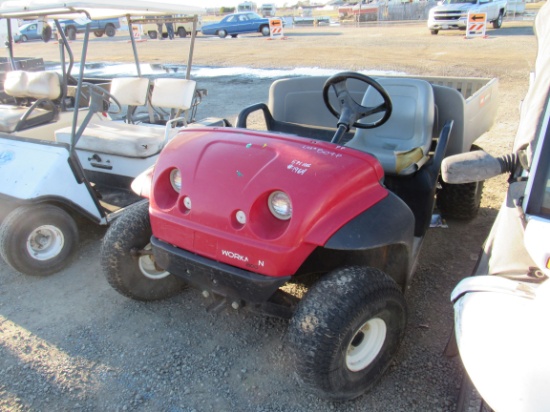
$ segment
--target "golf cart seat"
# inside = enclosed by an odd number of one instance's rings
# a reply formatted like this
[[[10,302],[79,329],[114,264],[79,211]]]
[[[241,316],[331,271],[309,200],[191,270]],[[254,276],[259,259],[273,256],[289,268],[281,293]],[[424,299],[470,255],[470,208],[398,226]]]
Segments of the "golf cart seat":
[[[113,78],[111,82],[110,93],[115,96],[120,104],[127,106],[125,122],[128,123],[134,123],[133,116],[137,108],[138,107],[146,105],[150,86],[150,82],[148,78],[142,77],[122,77],[118,78]]]
[[[59,114],[59,110],[53,100],[57,99],[62,95],[60,76],[55,72],[48,71],[29,72],[19,70],[7,72],[4,84],[4,90],[6,94],[15,98],[17,105],[0,105],[0,132],[11,133],[30,128],[56,120]]]
[[[130,124],[116,121],[92,123],[86,127],[79,139],[76,148],[96,153],[101,153],[136,158],[144,158],[158,154],[167,142],[177,133],[178,129],[173,127],[178,121],[186,125],[186,116],[179,117],[181,113],[191,108],[195,92],[196,82],[191,80],[171,78],[167,79],[154,79],[151,104],[156,107],[175,109],[177,114],[164,125],[152,125]],[[71,135],[71,127],[56,130],[55,137],[58,142],[70,143]],[[115,88],[114,92],[123,91],[132,83],[128,81],[124,87]],[[133,99],[122,98],[121,104]],[[135,101],[140,101],[137,95]]]
[[[382,165],[386,174],[395,175],[408,175],[419,169],[428,160],[428,153],[431,147],[435,113],[434,96],[432,86],[424,80],[404,78],[381,78],[377,80],[387,92],[392,100],[393,110],[391,115],[387,122],[378,127],[370,129],[363,129],[357,128],[355,135],[346,145],[355,149],[370,153],[376,157]],[[373,107],[383,103],[380,94],[370,87],[365,93],[362,102],[363,106]],[[380,117],[380,114],[360,120],[359,123],[368,122]]]

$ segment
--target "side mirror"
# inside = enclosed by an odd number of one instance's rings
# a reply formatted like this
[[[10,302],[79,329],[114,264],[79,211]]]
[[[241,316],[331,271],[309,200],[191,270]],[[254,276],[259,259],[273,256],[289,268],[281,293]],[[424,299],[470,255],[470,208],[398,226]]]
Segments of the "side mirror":
[[[501,158],[496,158],[481,150],[458,154],[447,157],[442,161],[441,174],[444,182],[452,184],[460,184],[484,181],[490,178],[500,175],[507,170],[503,167],[503,162]]]

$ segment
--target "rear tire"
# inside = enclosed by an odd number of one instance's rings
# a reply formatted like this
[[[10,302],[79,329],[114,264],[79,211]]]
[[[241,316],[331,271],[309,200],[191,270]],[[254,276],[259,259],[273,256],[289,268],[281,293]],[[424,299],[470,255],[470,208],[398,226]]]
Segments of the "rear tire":
[[[177,33],[180,38],[184,38],[187,37],[187,32],[185,28],[183,27],[179,27]]]
[[[452,219],[463,220],[470,220],[476,217],[479,211],[481,201],[484,182],[479,182],[460,184],[448,184],[440,180],[442,186],[437,195],[437,205],[443,217]]]
[[[157,31],[149,31],[148,34],[149,38],[153,40],[157,39],[158,36]]]
[[[30,206],[22,206],[9,213],[0,226],[0,254],[7,264],[19,272],[29,275],[38,276],[45,276],[59,271],[68,264],[70,257],[75,249],[78,242],[78,230],[74,219],[62,209],[52,205],[42,204]]]
[[[452,219],[463,220],[470,220],[476,217],[479,211],[481,203],[484,181],[461,184],[448,184],[442,181],[441,176],[439,180],[441,187],[437,193],[436,204],[443,217]],[[482,150],[478,145],[472,145],[470,151]]]
[[[501,28],[503,20],[503,15],[502,10],[497,18],[497,19],[492,22],[493,24],[493,28],[496,29],[497,29]]]
[[[432,35],[437,35],[439,31],[439,30],[434,29],[430,31]]]
[[[75,28],[73,27],[68,27],[66,31],[66,36],[67,36],[69,40],[76,40],[76,36],[77,32]]]
[[[101,252],[101,262],[104,273],[110,285],[121,294],[134,300],[147,301],[165,299],[179,294],[186,286],[183,281],[160,268],[156,267],[154,258],[150,252],[150,240],[152,233],[149,217],[149,202],[142,202],[127,208],[123,214],[117,219],[109,229],[103,241]]]
[[[98,31],[94,31],[94,35],[97,37],[102,37],[104,34],[104,32],[100,30],[96,30]]]
[[[397,351],[404,334],[407,316],[406,303],[399,287],[388,275],[378,269],[354,266],[335,270],[322,278],[312,286],[300,303],[289,325],[288,334],[289,347],[296,365],[298,374],[304,384],[319,395],[334,400],[347,400],[355,398],[370,390],[386,371]]]
[[[219,30],[218,32],[218,36],[221,38],[225,38],[227,36],[227,32],[224,30]]]
[[[116,34],[116,29],[113,24],[108,24],[105,28],[105,34],[109,37],[114,37]]]
[[[464,369],[464,374],[462,380],[458,399],[457,404],[456,412],[493,412],[493,410],[487,405],[483,399],[479,394],[468,375]]]
[[[270,31],[269,26],[265,25],[260,28],[260,31],[263,36],[268,36],[270,35]]]

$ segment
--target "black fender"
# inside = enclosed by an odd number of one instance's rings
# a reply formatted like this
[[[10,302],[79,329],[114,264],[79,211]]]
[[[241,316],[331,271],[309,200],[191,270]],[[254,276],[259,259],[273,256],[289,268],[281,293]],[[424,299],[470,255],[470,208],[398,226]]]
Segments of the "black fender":
[[[344,225],[322,246],[316,248],[297,271],[296,276],[306,276],[310,274],[323,274],[340,267],[355,265],[374,267],[383,271],[391,277],[405,290],[409,278],[414,265],[415,217],[410,208],[395,193],[389,192],[388,196]]]
[[[337,231],[323,246],[328,249],[345,250],[362,250],[378,248],[389,245],[402,244],[411,252],[414,238],[415,217],[409,207],[397,196],[390,191],[387,197],[382,200],[350,221]]]

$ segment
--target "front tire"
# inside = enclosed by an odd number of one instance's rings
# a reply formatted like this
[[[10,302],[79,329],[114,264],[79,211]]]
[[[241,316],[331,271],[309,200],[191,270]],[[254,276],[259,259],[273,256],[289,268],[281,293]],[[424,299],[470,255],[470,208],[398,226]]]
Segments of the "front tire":
[[[496,20],[493,21],[493,27],[494,29],[498,29],[501,28],[503,20],[503,13],[502,10],[499,14],[499,15]]]
[[[437,35],[439,31],[440,30],[435,29],[433,29],[431,30],[430,31],[432,35]]]
[[[221,38],[225,38],[227,36],[227,32],[224,30],[219,30],[218,32],[218,36]]]
[[[407,316],[406,303],[398,285],[387,275],[378,269],[354,266],[336,270],[323,277],[313,285],[300,303],[290,323],[288,331],[288,342],[299,376],[306,386],[321,396],[334,400],[349,400],[357,397],[370,390],[386,371],[397,351],[404,334]]]
[[[28,41],[28,39],[26,35],[22,35],[21,38],[21,42],[22,42],[24,43]]]
[[[59,271],[66,266],[78,242],[78,230],[74,220],[67,212],[56,206],[43,204],[32,206],[22,206],[14,210],[6,216],[0,227],[0,255],[12,268],[24,274],[36,276],[45,276]]]
[[[148,34],[149,38],[153,40],[157,39],[158,36],[157,31],[149,31]]]
[[[132,299],[144,301],[160,300],[171,297],[181,292],[185,287],[185,282],[156,266],[151,250],[150,240],[152,233],[149,217],[148,202],[142,202],[128,207],[109,229],[103,241],[101,252],[101,262],[104,273],[110,285],[121,294]]]
[[[187,37],[187,32],[185,28],[183,27],[179,27],[177,33],[180,38],[184,38]]]

